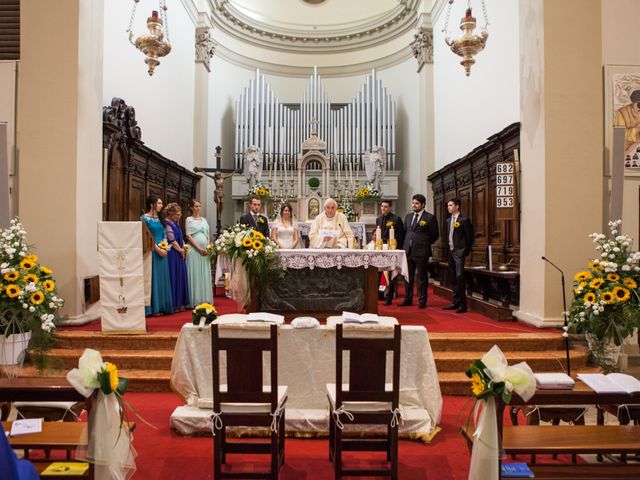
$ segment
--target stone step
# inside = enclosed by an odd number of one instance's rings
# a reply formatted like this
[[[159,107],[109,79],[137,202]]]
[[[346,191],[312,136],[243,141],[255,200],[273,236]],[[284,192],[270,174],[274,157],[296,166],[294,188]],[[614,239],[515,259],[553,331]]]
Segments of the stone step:
[[[151,332],[139,334],[116,334],[87,331],[74,331],[62,330],[54,334],[56,348],[91,348],[102,352],[104,350],[142,350],[146,351],[155,350],[173,350],[180,332]]]
[[[525,361],[534,372],[540,372],[563,371],[566,363],[566,356],[565,352],[560,350],[544,351],[520,351],[502,350],[510,365]],[[433,351],[437,372],[465,372],[473,361],[480,359],[484,355],[485,351],[472,352],[458,351],[443,351],[445,352]],[[576,347],[570,351],[570,360],[572,368],[580,368],[585,367],[587,363],[588,353],[583,347]]]
[[[476,332],[468,333],[430,333],[429,338],[430,344],[433,351],[478,351],[487,352],[493,345],[497,345],[504,351],[541,351],[564,350],[564,340],[560,332],[520,333],[507,333],[503,332],[495,333]]]
[[[133,369],[129,370],[125,369],[119,370],[119,375],[130,380],[127,391],[134,392],[171,392],[170,377],[170,370],[139,370]],[[44,377],[64,378],[68,370],[48,370],[42,373],[32,366],[24,366],[20,372],[20,377]]]
[[[114,363],[119,369],[140,370],[165,370],[170,371],[174,350],[112,350],[102,349],[100,352],[103,361]],[[57,348],[51,350],[50,355],[58,360],[57,367],[70,369],[78,366],[78,361],[84,350],[85,349],[67,349]]]

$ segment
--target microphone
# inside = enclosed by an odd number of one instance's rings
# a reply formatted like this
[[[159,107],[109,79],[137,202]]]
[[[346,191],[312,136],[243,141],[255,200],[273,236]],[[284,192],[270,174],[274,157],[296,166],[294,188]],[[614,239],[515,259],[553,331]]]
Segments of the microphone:
[[[570,377],[571,374],[569,349],[568,326],[567,309],[565,288],[565,284],[564,271],[555,264],[550,260],[543,255],[541,259],[549,264],[559,271],[561,275],[562,296],[563,300],[563,312],[564,322],[563,324],[564,328],[565,340],[566,361],[567,367],[567,373]]]
[[[349,240],[343,228],[339,222],[338,225],[338,226],[342,232],[342,236],[346,238],[347,242],[347,248],[349,248]]]

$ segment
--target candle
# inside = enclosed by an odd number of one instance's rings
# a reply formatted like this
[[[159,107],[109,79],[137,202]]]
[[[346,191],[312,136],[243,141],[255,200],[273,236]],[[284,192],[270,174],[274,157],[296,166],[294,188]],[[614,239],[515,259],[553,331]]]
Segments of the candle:
[[[389,229],[389,240],[394,240],[395,238],[395,233],[394,228],[392,225]]]

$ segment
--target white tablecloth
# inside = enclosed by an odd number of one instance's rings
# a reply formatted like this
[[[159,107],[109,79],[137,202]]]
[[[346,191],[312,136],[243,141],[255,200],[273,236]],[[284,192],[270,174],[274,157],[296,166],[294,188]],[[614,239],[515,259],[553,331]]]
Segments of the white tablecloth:
[[[326,383],[335,383],[335,326],[325,326],[309,329],[294,329],[290,324],[279,327],[278,347],[279,383],[289,387],[286,413],[287,431],[318,434],[328,431],[328,405],[326,393]],[[442,400],[437,373],[426,329],[419,326],[404,326],[402,330],[400,384],[400,401],[404,422],[400,427],[400,432],[414,438],[431,439],[441,416]],[[212,402],[211,336],[208,328],[199,331],[195,325],[184,324],[177,341],[172,366],[171,379],[174,390],[185,398],[187,405],[177,408],[171,416],[171,425],[182,434],[211,431],[210,417]],[[264,335],[266,324],[243,323],[229,328],[238,329],[245,336]],[[243,320],[246,316],[239,314],[220,316],[221,323]],[[362,329],[367,334],[380,335],[380,328],[366,326]],[[221,357],[221,377],[225,381],[226,361]],[[264,379],[268,382],[268,368],[265,368]],[[328,324],[333,324],[330,317]]]

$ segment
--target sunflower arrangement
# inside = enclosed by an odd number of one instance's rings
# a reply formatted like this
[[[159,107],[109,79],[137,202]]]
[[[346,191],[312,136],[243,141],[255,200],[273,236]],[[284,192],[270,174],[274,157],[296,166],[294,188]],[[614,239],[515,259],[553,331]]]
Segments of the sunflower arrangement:
[[[42,335],[46,336],[55,330],[55,320],[59,309],[63,306],[64,302],[58,295],[52,269],[40,263],[40,259],[31,252],[26,240],[26,232],[18,219],[14,218],[8,228],[0,231],[0,334],[5,336],[32,331],[34,336]]]
[[[208,325],[212,322],[217,318],[217,311],[216,307],[208,303],[201,303],[195,307],[192,311],[192,323],[195,325],[199,325],[199,328],[203,328],[204,326]]]
[[[369,182],[356,191],[355,197],[357,201],[361,201],[366,200],[378,198],[381,196],[381,192],[377,189],[373,187]]]
[[[570,327],[573,332],[586,333],[599,342],[612,342],[618,346],[640,325],[640,298],[638,287],[640,280],[640,253],[631,251],[632,240],[629,236],[619,234],[621,220],[609,222],[610,236],[595,232],[590,235],[600,256],[589,261],[588,268],[575,274],[574,279],[574,299],[570,312]]]
[[[263,202],[268,201],[271,197],[269,188],[264,184],[257,182],[254,186],[249,189],[247,193],[247,198],[250,198],[256,196],[260,197]]]
[[[236,259],[240,260],[242,265],[245,269],[249,280],[259,289],[275,277],[282,277],[284,271],[279,260],[278,248],[276,244],[260,232],[245,225],[235,225],[225,228],[214,244],[215,255],[223,254],[228,256],[232,265]]]

